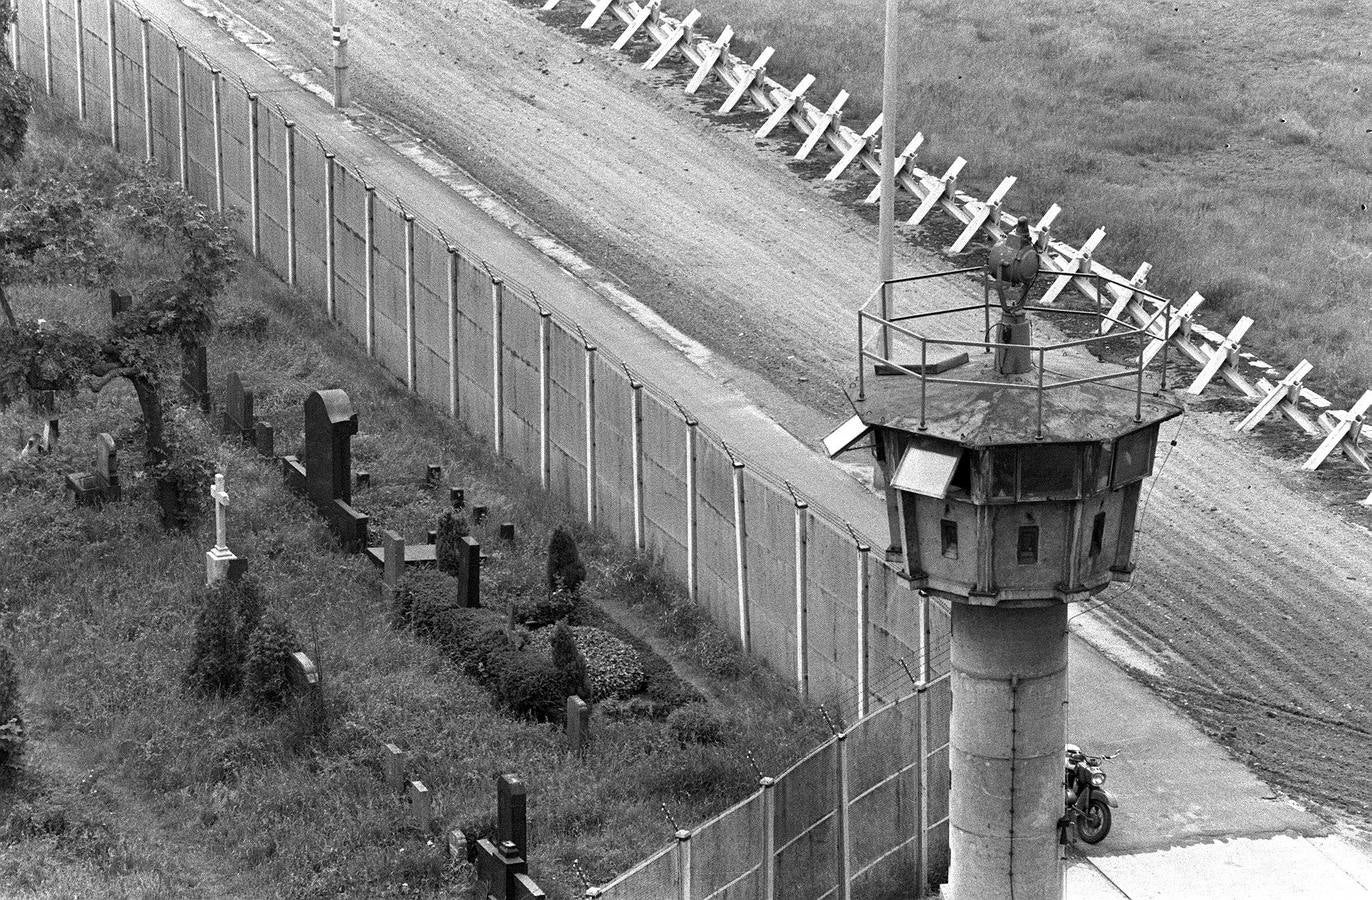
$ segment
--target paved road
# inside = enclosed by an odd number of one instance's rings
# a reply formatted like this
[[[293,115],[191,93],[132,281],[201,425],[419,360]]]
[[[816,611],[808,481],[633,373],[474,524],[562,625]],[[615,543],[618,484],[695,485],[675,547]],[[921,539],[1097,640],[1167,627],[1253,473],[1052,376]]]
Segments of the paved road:
[[[840,510],[870,534],[885,529],[880,503],[838,468],[818,459],[806,445],[824,433],[829,420],[746,368],[732,363],[635,304],[623,284],[450,169],[438,174],[369,133],[350,125],[216,28],[171,0],[152,0],[144,6],[277,100],[301,123],[322,135],[341,155],[360,162],[374,180],[440,225],[574,319],[595,322],[599,342],[678,396],[692,398],[693,409],[747,455],[769,456],[826,505]],[[1123,807],[1117,830],[1104,847],[1091,849],[1091,863],[1072,866],[1073,896],[1112,883],[1127,896],[1152,896],[1163,872],[1230,871],[1229,886],[1247,886],[1247,896],[1267,896],[1275,871],[1299,864],[1325,896],[1357,896],[1372,884],[1356,853],[1336,863],[1322,842],[1328,827],[1273,793],[1180,715],[1080,640],[1073,640],[1072,733],[1079,744],[1127,751],[1110,770]],[[832,342],[833,360],[849,337],[833,304],[855,302],[853,293],[838,294],[832,285],[865,283],[864,267],[854,262],[871,256],[871,231],[840,207],[810,197],[763,158],[734,150],[725,153],[723,183],[749,185],[750,204],[777,204],[778,217],[811,237],[809,221],[832,240],[825,252],[786,258],[798,266],[822,264],[838,273],[828,287],[786,279],[781,287],[797,292],[783,311],[810,338]],[[1372,582],[1364,535],[1329,522],[1326,513],[1281,485],[1280,473],[1259,470],[1244,480],[1281,489],[1282,509],[1263,509],[1271,527],[1297,529],[1318,520],[1327,546],[1293,548],[1289,578],[1304,579],[1355,610],[1368,603],[1365,586]],[[1160,484],[1154,505],[1173,536],[1211,529],[1211,505],[1233,502],[1221,493],[1200,502],[1178,500]],[[1219,457],[1206,463],[1180,453],[1169,474],[1188,484],[1232,477],[1245,462],[1222,443]],[[643,102],[642,86],[629,80],[622,92],[637,103],[635,126],[650,132],[654,116],[665,133],[682,122],[680,111]],[[1215,842],[1216,837],[1249,836],[1263,847],[1264,867],[1232,870],[1232,842]],[[1172,553],[1189,572],[1197,568],[1186,538],[1167,538],[1164,531],[1147,552]],[[511,28],[566,55],[582,51],[558,35],[534,36],[542,26],[517,18]],[[673,145],[698,139],[718,150],[719,136],[698,128],[676,135]],[[1332,556],[1354,584],[1322,583]],[[511,14],[504,3],[480,2],[471,5],[487,17]],[[1209,575],[1216,587],[1232,581],[1236,574],[1230,564]],[[776,259],[761,251],[751,267],[766,272]],[[807,321],[803,310],[816,302],[825,304],[822,317]],[[907,250],[901,263],[907,271],[927,263]],[[1222,426],[1193,422],[1203,441]],[[463,119],[448,108],[444,128],[460,129]],[[578,201],[594,219],[595,194],[583,194]],[[489,213],[516,227],[511,231],[491,227]],[[672,198],[659,194],[652,203],[667,204]],[[1198,771],[1205,795],[1195,793]],[[729,311],[747,298],[733,297]],[[703,263],[688,257],[685,268]],[[1184,891],[1167,896],[1202,896]],[[691,252],[709,254],[704,244]]]

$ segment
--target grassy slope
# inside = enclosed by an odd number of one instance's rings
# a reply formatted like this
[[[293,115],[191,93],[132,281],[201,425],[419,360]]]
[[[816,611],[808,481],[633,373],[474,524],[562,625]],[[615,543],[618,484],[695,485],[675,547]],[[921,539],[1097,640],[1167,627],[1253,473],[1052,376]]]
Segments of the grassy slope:
[[[403,828],[404,813],[378,780],[377,740],[390,740],[410,750],[413,771],[435,790],[437,819],[447,827],[488,822],[494,812],[494,774],[515,771],[530,783],[534,873],[554,897],[580,894],[570,863],[575,858],[598,880],[609,879],[668,839],[658,803],[666,800],[682,822],[696,822],[750,792],[754,777],[742,753],[751,746],[765,771],[777,771],[820,739],[819,726],[772,676],[751,667],[708,636],[680,654],[738,728],[725,747],[679,746],[660,722],[595,716],[596,749],[585,762],[566,757],[560,731],[497,713],[486,693],[433,649],[387,627],[375,570],[360,558],[334,553],[326,530],[303,501],[283,491],[279,469],[248,451],[219,443],[195,413],[179,414],[225,471],[231,496],[230,543],[263,581],[270,602],[287,612],[325,675],[334,722],[328,742],[318,753],[297,748],[288,720],[262,721],[237,702],[192,701],[179,691],[213,520],[186,536],[160,532],[138,469],[136,411],[131,392],[122,386],[63,405],[63,444],[54,456],[20,461],[0,450],[0,625],[19,658],[35,740],[29,775],[0,796],[0,821],[37,823],[26,832],[0,833],[0,881],[45,896],[168,896],[393,894],[407,886],[459,897],[460,878],[442,874],[442,840]],[[280,453],[296,449],[304,397],[311,388],[345,386],[362,418],[353,463],[372,472],[373,487],[354,498],[379,527],[395,527],[414,541],[432,524],[447,498],[423,487],[424,463],[436,462],[492,515],[474,531],[490,554],[487,602],[515,595],[539,579],[548,532],[568,512],[549,505],[528,479],[491,459],[486,447],[400,390],[393,379],[250,263],[220,308],[225,318],[252,302],[267,305],[272,321],[265,341],[217,336],[210,350],[213,384],[235,369],[257,390],[258,413],[276,423]],[[93,434],[113,431],[123,454],[126,500],[99,510],[73,509],[62,496],[63,473],[87,467]],[[12,293],[19,315],[100,324],[109,310],[99,292],[20,286]],[[582,535],[590,592],[630,599],[644,592],[633,573],[643,571],[609,541]],[[38,139],[42,153],[100,157],[108,151],[66,132]],[[34,425],[38,415],[20,406],[0,413],[3,434]],[[128,278],[154,276],[162,261],[137,251]],[[503,546],[494,533],[500,521],[517,522],[519,539]],[[43,830],[58,810],[69,825]]]
[[[1344,400],[1372,385],[1372,309],[1365,301],[1372,284],[1372,55],[1368,46],[1366,2],[1279,0],[1264,3],[1095,0],[1050,5],[904,0],[902,21],[905,98],[898,139],[902,146],[917,128],[927,136],[921,164],[940,173],[957,154],[969,159],[962,185],[983,197],[1007,174],[1019,176],[1006,207],[1035,217],[1054,201],[1064,206],[1057,233],[1078,244],[1098,225],[1108,232],[1098,257],[1127,275],[1144,259],[1155,264],[1150,287],[1182,300],[1196,289],[1208,298],[1201,317],[1226,328],[1242,313],[1258,321],[1248,341],[1276,364],[1310,358],[1318,384]],[[765,43],[777,47],[769,72],[788,85],[810,71],[819,78],[811,100],[822,107],[841,86],[852,93],[846,120],[860,130],[880,108],[884,0],[668,0],[675,15],[698,6],[713,36],[726,21],[736,29],[734,52],[749,58]]]

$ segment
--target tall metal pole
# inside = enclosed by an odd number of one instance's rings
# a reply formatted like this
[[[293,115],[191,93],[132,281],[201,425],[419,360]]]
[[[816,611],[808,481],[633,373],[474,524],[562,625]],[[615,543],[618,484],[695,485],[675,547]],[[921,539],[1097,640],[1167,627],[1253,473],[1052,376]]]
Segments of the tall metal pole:
[[[332,0],[332,33],[334,72],[334,88],[333,95],[335,108],[343,108],[350,104],[349,87],[349,63],[346,12],[346,0]]]
[[[883,320],[889,322],[891,317],[890,282],[894,276],[893,260],[895,197],[895,159],[898,152],[896,140],[899,92],[898,85],[899,13],[900,0],[886,0],[882,119],[882,129],[880,142],[881,186],[879,217],[880,262],[879,275],[882,285],[881,311]],[[881,333],[881,346],[883,359],[891,360],[891,340],[889,327],[883,326]]]

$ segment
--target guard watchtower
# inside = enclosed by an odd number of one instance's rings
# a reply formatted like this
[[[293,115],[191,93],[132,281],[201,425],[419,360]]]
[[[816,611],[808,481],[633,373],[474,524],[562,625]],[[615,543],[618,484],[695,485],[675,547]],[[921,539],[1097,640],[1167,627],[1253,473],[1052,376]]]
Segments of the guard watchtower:
[[[1029,306],[1027,300],[1038,271],[1037,247],[1024,221],[987,255],[983,303],[932,312],[900,313],[896,288],[961,270],[887,283],[859,313],[859,370],[855,414],[824,441],[833,456],[869,435],[886,493],[893,556],[901,553],[914,586],[952,600],[951,883],[958,899],[1062,896],[1057,824],[1063,812],[1062,784],[1067,692],[1067,605],[1130,578],[1141,483],[1152,471],[1159,425],[1182,411],[1164,399],[1147,367],[1150,330],[1121,324],[1106,338],[1099,325],[1110,318],[1101,311]],[[1090,317],[1092,334],[1084,338],[1035,344],[1030,313]],[[1090,351],[1106,340],[1137,347],[1138,359],[1125,367],[1099,361]],[[992,295],[999,303],[998,321],[992,323]]]

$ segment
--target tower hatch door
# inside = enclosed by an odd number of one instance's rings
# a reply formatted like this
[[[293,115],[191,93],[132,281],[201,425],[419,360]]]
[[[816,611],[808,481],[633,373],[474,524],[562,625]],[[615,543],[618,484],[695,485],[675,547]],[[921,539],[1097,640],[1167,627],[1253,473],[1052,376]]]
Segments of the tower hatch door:
[[[935,449],[927,447],[911,446],[904,452],[891,483],[897,489],[937,498],[945,498],[963,451],[960,446],[950,450]]]
[[[864,423],[859,416],[853,415],[822,440],[827,454],[831,458],[835,457],[851,447],[870,431],[870,426]]]

